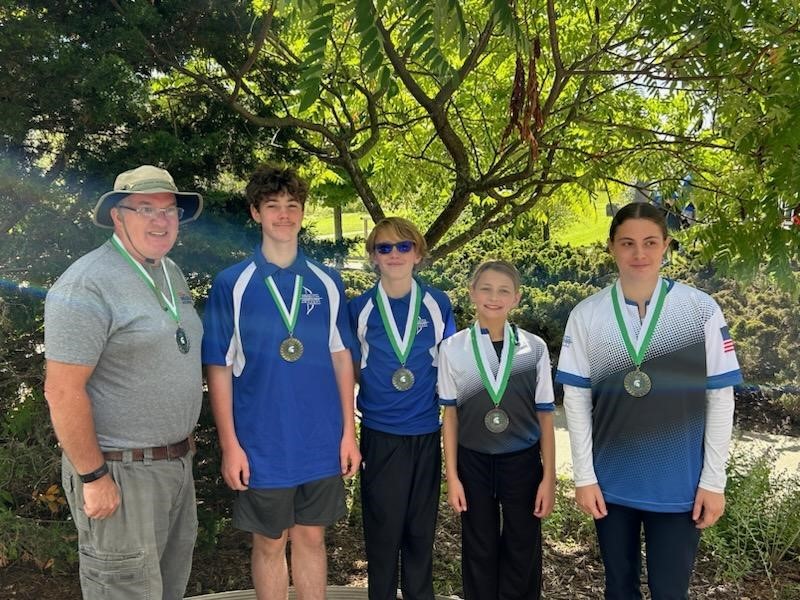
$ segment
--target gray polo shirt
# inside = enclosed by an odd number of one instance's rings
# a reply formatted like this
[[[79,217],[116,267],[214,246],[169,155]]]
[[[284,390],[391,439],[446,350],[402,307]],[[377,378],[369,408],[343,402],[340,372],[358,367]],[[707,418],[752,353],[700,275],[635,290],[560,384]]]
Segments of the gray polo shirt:
[[[45,302],[45,355],[48,360],[95,367],[86,387],[91,400],[98,441],[103,450],[157,446],[178,442],[186,437],[196,425],[202,402],[201,346],[202,324],[196,312],[185,280],[179,268],[170,259],[164,259],[180,312],[181,325],[190,341],[190,351],[185,354],[180,352],[176,340],[177,325],[142,278],[109,241],[72,264],[50,289]]]

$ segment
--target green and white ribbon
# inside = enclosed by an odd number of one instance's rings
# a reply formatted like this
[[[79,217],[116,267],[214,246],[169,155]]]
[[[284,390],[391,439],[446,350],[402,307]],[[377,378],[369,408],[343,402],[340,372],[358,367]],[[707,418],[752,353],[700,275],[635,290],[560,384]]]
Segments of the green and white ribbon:
[[[611,294],[616,320],[626,348],[629,355],[637,370],[643,362],[663,307],[664,301],[668,290],[668,286],[667,282],[662,280],[662,284],[654,310],[648,315],[650,320],[646,327],[643,340],[638,351],[635,349],[629,334],[627,326],[623,317],[617,292],[617,284],[612,285]]]
[[[496,408],[499,406],[509,381],[515,352],[516,341],[511,326],[506,321],[504,331],[504,342],[498,370],[496,377],[492,372],[491,367],[480,340],[481,333],[479,323],[476,321],[470,331],[473,352],[483,384]]]
[[[179,306],[177,302],[172,284],[166,268],[164,259],[160,261],[164,278],[166,282],[170,296],[169,298],[159,289],[152,277],[140,262],[136,261],[123,245],[115,232],[111,239],[112,244],[115,248],[133,267],[155,295],[161,306],[160,298],[164,300],[165,309],[176,323],[180,325],[180,319]]]
[[[376,302],[384,327],[395,354],[403,367],[404,367],[416,336],[422,297],[421,291],[417,282],[412,280],[411,295],[404,333],[401,338],[385,289],[379,281],[377,288]]]
[[[287,307],[272,277],[268,276],[265,280],[267,287],[280,314],[290,336],[291,337],[295,328],[300,310],[300,304],[302,289],[303,277],[296,274],[291,306],[291,310]]]

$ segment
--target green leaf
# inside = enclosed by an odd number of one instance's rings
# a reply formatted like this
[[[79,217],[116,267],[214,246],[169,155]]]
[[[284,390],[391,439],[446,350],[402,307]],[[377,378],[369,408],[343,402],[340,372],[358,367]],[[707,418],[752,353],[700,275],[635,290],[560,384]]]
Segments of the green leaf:
[[[362,64],[368,65],[374,62],[378,58],[382,59],[381,52],[381,47],[377,40],[374,40],[372,44],[366,49],[362,57]],[[369,69],[370,72],[374,71],[374,69]]]
[[[432,15],[432,11],[428,9],[417,18],[407,30],[407,38],[411,39],[418,35],[418,31],[433,31],[433,25],[430,20],[430,16]]]
[[[361,39],[359,42],[359,47],[362,51],[374,42],[379,41],[377,28],[374,27],[363,32]]]
[[[415,18],[420,12],[426,8],[429,8],[430,4],[429,0],[418,0],[410,2],[407,6],[407,13],[409,17]]]
[[[392,81],[392,70],[385,66],[381,70],[379,76],[379,85],[381,89],[388,89],[391,81]]]
[[[355,5],[355,13],[357,25],[359,26],[359,32],[365,31],[368,25],[374,25],[374,6],[371,0],[356,0]]]
[[[306,79],[305,84],[301,91],[299,106],[299,112],[303,112],[312,106],[319,97],[320,91],[321,78],[313,78],[311,79]]]
[[[422,56],[432,48],[435,42],[435,38],[431,35],[424,39],[414,52],[415,56]]]

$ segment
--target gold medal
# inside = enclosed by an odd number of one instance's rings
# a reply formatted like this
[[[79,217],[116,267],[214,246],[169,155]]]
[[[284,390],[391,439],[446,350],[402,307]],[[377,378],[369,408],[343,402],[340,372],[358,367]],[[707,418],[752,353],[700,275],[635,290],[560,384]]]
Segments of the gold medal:
[[[279,350],[280,355],[285,361],[294,362],[300,359],[304,350],[302,342],[298,339],[292,336],[290,336],[281,342]]]
[[[392,374],[392,385],[399,391],[405,391],[409,389],[414,385],[415,377],[412,371],[404,367],[400,367]]]

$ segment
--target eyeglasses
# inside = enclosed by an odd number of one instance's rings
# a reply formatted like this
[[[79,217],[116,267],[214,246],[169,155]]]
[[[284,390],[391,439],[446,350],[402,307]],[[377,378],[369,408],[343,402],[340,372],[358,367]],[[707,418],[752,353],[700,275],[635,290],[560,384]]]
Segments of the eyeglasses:
[[[379,254],[390,254],[395,247],[399,251],[397,252],[404,254],[409,252],[414,248],[415,244],[413,241],[406,240],[393,243],[379,243],[375,244],[375,251]]]
[[[128,210],[134,212],[143,217],[149,219],[154,219],[160,216],[169,219],[181,219],[184,213],[184,209],[180,207],[174,206],[163,208],[158,208],[151,206],[141,206],[137,208],[128,206],[127,205],[117,204],[116,207]]]

